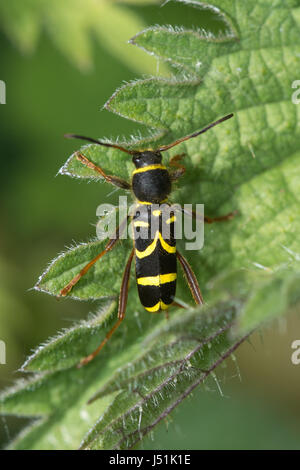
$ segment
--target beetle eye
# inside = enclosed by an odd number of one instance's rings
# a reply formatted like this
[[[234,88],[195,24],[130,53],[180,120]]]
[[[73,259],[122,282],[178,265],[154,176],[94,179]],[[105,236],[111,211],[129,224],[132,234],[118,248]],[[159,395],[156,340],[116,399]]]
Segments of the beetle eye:
[[[138,164],[140,161],[140,156],[141,155],[137,154],[133,156],[132,160],[134,164]]]
[[[162,160],[162,156],[159,152],[155,154],[156,159],[160,164]]]

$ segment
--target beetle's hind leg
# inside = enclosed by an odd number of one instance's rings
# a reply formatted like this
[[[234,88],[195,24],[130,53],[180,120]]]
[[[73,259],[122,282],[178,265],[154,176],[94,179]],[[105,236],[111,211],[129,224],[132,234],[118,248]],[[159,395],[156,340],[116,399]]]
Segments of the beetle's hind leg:
[[[89,263],[83,267],[79,273],[60,291],[60,296],[66,296],[78,282],[98,260],[110,251],[111,251],[119,239],[121,234],[125,228],[127,223],[128,217],[126,217],[119,226],[116,230],[114,238],[111,238],[106,245],[103,251],[102,251],[93,259]]]
[[[79,368],[85,365],[95,358],[104,346],[121,323],[125,317],[126,306],[127,304],[129,283],[130,273],[131,266],[134,253],[134,248],[130,255],[125,268],[122,281],[120,292],[118,311],[118,319],[111,329],[106,335],[104,339],[98,347],[89,355],[81,360],[77,367]]]
[[[206,223],[211,224],[215,222],[222,222],[232,220],[238,213],[238,211],[236,210],[222,216],[214,217],[203,216],[195,211],[184,208],[181,208],[182,212],[186,214],[195,219],[201,220],[205,222]]]
[[[232,220],[238,213],[238,211],[235,211],[231,212],[222,216],[216,217],[211,218],[211,217],[204,216],[204,222],[210,224],[216,222],[220,222]]]
[[[198,282],[194,273],[191,267],[185,258],[177,251],[177,257],[181,265],[183,270],[189,287],[196,304],[202,305],[204,302],[200,289]]]
[[[75,154],[77,159],[83,164],[89,168],[93,170],[102,176],[107,182],[116,186],[123,189],[131,189],[131,185],[127,181],[115,176],[111,175],[107,175],[102,168],[96,165],[88,159],[81,153],[80,152],[76,152]]]
[[[179,162],[185,155],[185,153],[181,153],[183,154],[178,154],[172,157],[169,162],[169,166],[175,167],[177,169],[169,173],[172,181],[175,181],[180,178],[184,174],[186,170],[184,166],[179,163]]]

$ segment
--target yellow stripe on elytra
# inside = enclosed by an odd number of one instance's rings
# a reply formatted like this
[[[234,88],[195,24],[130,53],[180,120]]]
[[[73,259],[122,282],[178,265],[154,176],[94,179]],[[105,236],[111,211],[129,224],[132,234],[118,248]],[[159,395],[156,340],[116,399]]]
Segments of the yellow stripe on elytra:
[[[151,213],[155,216],[160,216],[161,215],[161,211],[159,210],[155,210]]]
[[[175,273],[171,273],[167,274],[159,275],[160,280],[160,284],[163,284],[171,282],[176,280],[177,278],[177,274]]]
[[[153,276],[143,277],[137,278],[137,282],[139,285],[146,286],[159,286],[159,275],[155,276]]]
[[[144,307],[146,310],[152,313],[159,311],[161,308],[161,310],[165,310],[169,308],[171,304],[169,305],[165,304],[161,299],[159,302],[152,307]]]
[[[156,247],[158,238],[157,234],[159,233],[157,231],[154,239],[150,245],[143,251],[139,251],[138,249],[135,249],[135,255],[140,259],[144,258],[151,255],[154,251]]]
[[[162,275],[160,274],[156,276],[150,276],[137,278],[137,282],[139,285],[146,286],[158,286],[162,284],[168,283],[176,280],[178,274],[174,273],[170,273],[168,274],[164,274]]]
[[[149,165],[141,168],[135,169],[132,174],[133,175],[135,174],[158,169],[166,170],[166,167],[164,165],[158,164],[152,164],[154,165]]]
[[[163,249],[169,253],[176,253],[176,246],[172,246],[167,243],[163,238],[160,232],[159,233],[159,238]]]
[[[163,238],[160,232],[158,230],[155,235],[154,239],[150,245],[143,251],[139,251],[138,249],[135,249],[135,253],[138,258],[141,259],[151,255],[154,251],[156,247],[158,239],[160,240],[162,248],[169,253],[176,253],[176,246],[172,246],[167,243]]]
[[[164,310],[168,309],[169,308],[171,304],[169,305],[165,304],[161,299],[160,303],[161,305],[161,309]]]
[[[174,216],[170,217],[170,218],[166,220],[166,224],[171,224],[171,223],[176,221],[176,219],[177,221],[176,216]]]
[[[137,221],[133,223],[134,225],[134,227],[149,227],[149,223],[144,221]]]
[[[160,310],[160,301],[152,307],[145,307],[146,310],[152,313],[156,312]]]

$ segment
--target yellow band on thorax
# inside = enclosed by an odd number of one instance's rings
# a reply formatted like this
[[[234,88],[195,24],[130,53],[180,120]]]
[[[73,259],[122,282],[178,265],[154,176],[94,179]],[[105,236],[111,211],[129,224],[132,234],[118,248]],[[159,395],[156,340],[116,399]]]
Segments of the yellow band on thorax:
[[[142,204],[147,205],[152,205],[157,204],[152,202],[146,201],[144,201],[136,200],[137,204],[140,205],[138,204],[144,205]],[[159,202],[159,204],[167,203],[168,199],[167,198]]]
[[[154,165],[149,165],[141,168],[135,169],[132,174],[133,175],[139,173],[145,172],[153,170],[161,169],[162,170],[166,170],[166,167],[164,165],[158,164],[152,164]]]

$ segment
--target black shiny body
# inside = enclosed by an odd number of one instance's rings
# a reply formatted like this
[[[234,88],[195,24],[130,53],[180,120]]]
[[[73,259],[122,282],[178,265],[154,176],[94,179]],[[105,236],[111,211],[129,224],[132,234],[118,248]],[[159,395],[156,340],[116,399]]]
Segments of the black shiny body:
[[[176,252],[176,241],[174,237],[174,223],[175,215],[169,209],[169,205],[148,204],[150,205],[137,205],[133,220],[133,224],[135,251],[135,257],[136,277],[139,296],[142,304],[146,310],[154,313],[162,310],[166,310],[173,302],[176,290],[177,267]]]
[[[154,313],[167,308],[172,304],[176,290],[177,265],[176,258],[176,242],[174,236],[174,215],[170,214],[169,204],[162,204],[167,198],[171,190],[171,180],[168,170],[162,163],[162,158],[159,152],[146,151],[132,157],[136,168],[132,176],[132,189],[137,200],[137,205],[133,219],[133,224],[135,251],[136,276],[138,291],[141,303],[147,310]]]

